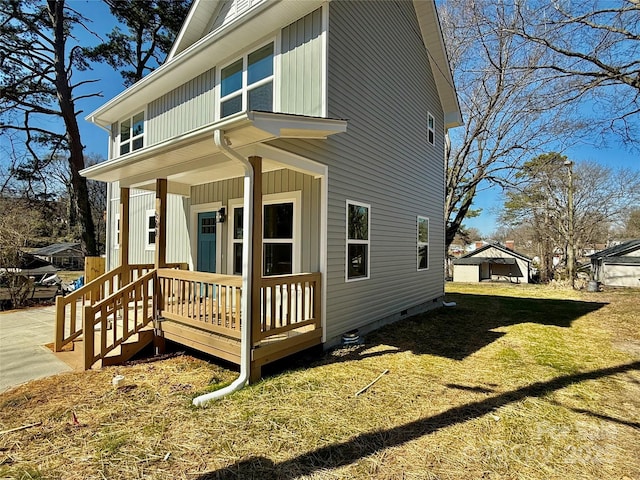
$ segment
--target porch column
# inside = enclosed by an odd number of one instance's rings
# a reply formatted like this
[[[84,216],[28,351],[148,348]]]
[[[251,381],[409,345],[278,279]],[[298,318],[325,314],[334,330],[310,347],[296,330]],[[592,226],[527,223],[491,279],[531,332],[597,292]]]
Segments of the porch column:
[[[251,302],[252,310],[251,314],[252,328],[251,348],[259,341],[259,335],[261,331],[261,298],[262,276],[262,225],[263,221],[262,192],[262,157],[256,156],[252,156],[247,159],[253,168],[254,178],[253,205],[253,217],[251,237],[252,241],[252,271]],[[250,380],[252,382],[259,380],[261,376],[261,365],[251,361]]]
[[[155,268],[164,268],[166,265],[166,221],[167,199],[167,179],[156,179],[156,197],[155,210],[156,214],[155,261]]]
[[[130,207],[130,189],[127,187],[120,187],[119,215],[119,261],[122,271],[122,278],[119,284],[122,286],[130,282],[129,265],[129,241]]]

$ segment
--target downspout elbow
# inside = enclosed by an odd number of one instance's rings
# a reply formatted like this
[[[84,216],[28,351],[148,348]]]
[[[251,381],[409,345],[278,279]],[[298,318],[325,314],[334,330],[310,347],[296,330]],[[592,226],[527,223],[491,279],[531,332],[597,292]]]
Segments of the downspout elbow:
[[[253,195],[254,173],[253,168],[250,162],[226,144],[223,131],[217,128],[214,132],[214,141],[220,152],[233,160],[239,161],[243,166],[245,172],[244,193],[244,205],[243,226],[244,231],[243,252],[242,288],[243,294],[241,298],[241,340],[240,373],[237,379],[229,385],[219,390],[196,397],[192,402],[194,406],[203,406],[209,402],[218,399],[242,389],[248,383],[250,376],[251,350],[251,322],[248,315],[251,310],[251,296],[250,292],[252,275],[251,266],[251,252],[252,242],[250,236],[252,231],[250,222],[253,217]]]

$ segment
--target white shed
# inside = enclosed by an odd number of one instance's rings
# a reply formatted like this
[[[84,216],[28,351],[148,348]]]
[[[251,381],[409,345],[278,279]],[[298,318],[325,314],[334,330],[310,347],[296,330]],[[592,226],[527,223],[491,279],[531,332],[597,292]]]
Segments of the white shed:
[[[523,255],[498,244],[488,244],[453,261],[454,267],[453,282],[479,282],[484,280],[499,281],[508,281],[514,283],[529,283],[531,259]]]
[[[595,280],[607,286],[628,287],[640,287],[640,239],[635,239],[603,250],[590,256],[594,280]]]

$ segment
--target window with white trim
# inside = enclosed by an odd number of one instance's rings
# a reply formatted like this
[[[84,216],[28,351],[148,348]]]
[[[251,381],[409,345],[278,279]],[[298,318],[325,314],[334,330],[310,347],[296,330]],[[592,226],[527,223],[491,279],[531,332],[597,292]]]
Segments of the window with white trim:
[[[231,241],[232,249],[231,253],[232,257],[231,263],[232,267],[231,273],[234,275],[242,275],[243,259],[243,221],[244,215],[243,210],[243,206],[232,206],[231,219],[232,237]]]
[[[220,70],[220,108],[219,117],[223,118],[242,111],[256,110],[273,112],[274,82],[274,43],[271,42],[233,62]]]
[[[264,204],[263,211],[263,272],[264,276],[292,274],[294,270],[294,201],[283,202]]]
[[[156,214],[155,210],[147,210],[145,218],[145,249],[149,250],[155,248],[156,240]]]
[[[429,267],[429,220],[427,217],[417,216],[417,270],[427,270]]]
[[[435,145],[435,120],[433,116],[429,111],[427,114],[427,139],[430,145]]]
[[[346,246],[346,277],[347,281],[352,280],[365,279],[369,278],[370,236],[370,205],[358,203],[347,200],[346,205],[346,229],[347,233]]]
[[[121,156],[140,149],[144,146],[144,112],[140,112],[125,120],[120,122],[119,127],[119,150]]]
[[[119,214],[115,214],[114,219],[115,226],[114,233],[114,248],[119,248],[120,244],[120,214],[118,213]]]

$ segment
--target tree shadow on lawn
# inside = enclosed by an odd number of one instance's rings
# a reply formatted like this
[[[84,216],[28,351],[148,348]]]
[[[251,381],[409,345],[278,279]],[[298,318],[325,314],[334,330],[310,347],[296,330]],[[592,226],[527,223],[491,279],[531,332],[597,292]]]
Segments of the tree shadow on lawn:
[[[367,347],[378,344],[389,345],[401,351],[411,351],[416,354],[429,354],[456,360],[462,360],[505,335],[505,332],[495,331],[501,328],[526,323],[532,323],[554,327],[569,328],[575,320],[606,305],[602,303],[567,300],[538,299],[465,294],[447,294],[447,301],[456,301],[456,307],[445,307],[409,318],[371,333],[366,339]],[[365,354],[356,358],[366,358]]]
[[[441,429],[475,419],[487,414],[500,407],[531,397],[541,396],[587,380],[595,380],[629,371],[640,370],[640,360],[632,363],[576,374],[567,375],[547,381],[537,383],[478,401],[451,408],[439,414],[427,417],[392,428],[360,434],[349,440],[316,449],[276,464],[266,457],[252,457],[225,468],[205,473],[197,477],[196,480],[258,479],[265,480],[277,479],[282,480],[294,479],[304,475],[310,475],[320,470],[333,469],[348,465],[379,451],[399,446],[416,439],[436,432]]]
[[[452,308],[445,307],[408,318],[382,328],[366,336],[366,344],[339,348],[340,355],[326,354],[319,360],[317,351],[282,360],[266,366],[267,373],[308,367],[314,365],[355,360],[402,351],[411,351],[416,354],[426,354],[461,360],[493,342],[506,334],[495,329],[525,323],[534,323],[552,327],[569,328],[576,319],[604,307],[606,303],[584,302],[569,300],[536,299],[466,294],[447,294],[447,300],[456,302],[457,306]],[[494,395],[482,400],[455,407],[436,415],[416,420],[393,428],[360,434],[349,440],[316,449],[277,464],[265,457],[250,457],[228,467],[202,474],[195,480],[260,479],[293,479],[326,469],[333,469],[348,465],[379,451],[401,445],[444,428],[481,417],[502,406],[534,396],[541,396],[573,384],[640,369],[640,361],[629,364],[583,373],[567,375],[548,381],[535,383],[512,391]],[[493,389],[450,384],[450,388],[478,391],[490,395]],[[389,346],[388,350],[365,353],[360,350],[382,345]]]
[[[505,332],[495,331],[500,328],[526,323],[532,323],[554,327],[569,328],[576,319],[604,307],[607,303],[588,302],[569,300],[542,299],[466,294],[447,294],[447,302],[456,301],[456,307],[444,307],[407,318],[381,328],[367,335],[363,344],[346,347],[339,347],[319,357],[318,348],[274,362],[263,367],[263,376],[317,364],[359,360],[395,352],[410,351],[418,355],[433,355],[460,361],[504,336]],[[389,346],[391,349],[362,352],[381,345]]]

